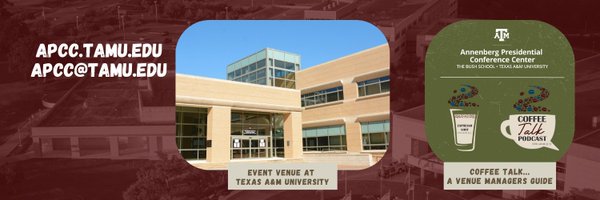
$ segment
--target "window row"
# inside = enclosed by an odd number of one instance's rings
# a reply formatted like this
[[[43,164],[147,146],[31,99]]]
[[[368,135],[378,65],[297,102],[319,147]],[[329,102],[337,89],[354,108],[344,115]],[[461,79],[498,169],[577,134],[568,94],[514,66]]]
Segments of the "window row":
[[[346,140],[346,136],[344,135],[339,135],[335,136],[331,136],[313,137],[309,137],[303,138],[303,150],[306,151],[343,151],[347,150]]]
[[[390,83],[389,76],[385,76],[383,77],[382,77],[371,79],[364,81],[358,82],[358,90],[359,96],[366,96],[380,93],[389,92],[390,90],[389,81]]]
[[[191,150],[199,149],[203,149],[205,150],[207,148],[206,143],[206,137],[176,137],[176,142],[178,146],[179,150],[188,150],[193,149]]]
[[[206,158],[206,149],[198,149],[194,150],[180,150],[180,153],[184,159],[189,160],[205,160]]]
[[[205,124],[187,124],[177,123],[176,126],[176,136],[184,136],[193,137],[193,136],[197,137],[202,136],[206,137],[206,129],[207,125]]]
[[[195,125],[200,124],[206,124],[207,122],[207,109],[202,108],[184,107],[177,107],[176,110],[176,122],[184,124],[191,124]]]
[[[252,72],[247,73],[232,79],[229,80],[232,80],[242,82],[250,82],[250,83],[259,81],[260,80],[266,80],[266,68],[261,68],[257,70]]]
[[[294,63],[290,62],[283,61],[275,59],[269,58],[269,66],[274,66],[280,68],[286,69],[294,71],[297,71],[299,68],[299,64]]]
[[[362,122],[361,121],[362,144],[364,150],[384,150],[388,148],[389,142],[389,137],[390,129],[389,120],[382,120],[384,121]]]
[[[333,126],[328,126],[311,128],[307,128],[303,129],[303,151],[327,151],[346,150],[346,134],[344,125],[335,125]]]
[[[204,108],[184,107],[176,107],[176,134],[175,141],[181,154],[185,159],[196,160],[202,160],[206,159],[206,138],[207,116],[208,110]]]
[[[266,60],[264,59],[258,61],[231,72],[228,73],[228,78],[229,80],[233,80],[235,78],[240,76],[245,75],[250,72],[252,72],[258,69],[260,70],[261,68],[265,67],[266,63]]]
[[[295,72],[292,71],[282,70],[274,68],[272,69],[275,69],[271,71],[271,77],[287,79],[295,80]]]
[[[345,127],[344,125],[337,125],[333,126],[329,126],[303,129],[303,147],[304,151],[327,151],[346,150],[347,147]],[[361,122],[362,144],[364,150],[386,150],[389,144],[389,135],[390,131],[389,124],[389,120],[382,120],[384,121]]]
[[[342,135],[346,135],[345,129],[344,125],[336,125],[332,126],[317,127],[311,128],[304,128],[303,131],[303,137],[312,137],[329,136]]]
[[[271,121],[271,116],[270,114],[262,113],[246,112],[242,112],[234,111],[235,112],[231,112],[231,124],[242,124],[263,125],[270,125],[272,120]]]
[[[301,95],[301,102],[302,106],[308,106],[320,104],[342,100],[344,99],[343,92],[343,88],[344,87],[340,86],[339,87],[331,88],[314,92],[309,93]]]
[[[294,80],[286,79],[275,78],[271,78],[271,82],[272,86],[280,87],[285,88],[295,89],[295,82]]]

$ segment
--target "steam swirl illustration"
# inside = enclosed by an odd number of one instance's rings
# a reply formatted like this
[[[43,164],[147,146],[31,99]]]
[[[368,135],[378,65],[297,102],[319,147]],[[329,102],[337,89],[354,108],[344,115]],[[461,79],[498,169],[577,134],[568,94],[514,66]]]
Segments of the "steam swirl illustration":
[[[479,104],[471,102],[465,101],[478,95],[479,90],[475,87],[467,84],[465,84],[458,90],[453,90],[454,96],[451,96],[451,97],[448,101],[451,107],[479,107]]]
[[[529,86],[532,88],[527,91],[527,93],[529,96],[519,99],[513,106],[514,109],[521,112],[549,112],[550,110],[549,108],[542,106],[531,105],[541,102],[548,98],[550,94],[548,90],[546,88],[538,86]],[[525,96],[525,92],[520,92],[520,96]],[[536,93],[536,88],[538,92]]]

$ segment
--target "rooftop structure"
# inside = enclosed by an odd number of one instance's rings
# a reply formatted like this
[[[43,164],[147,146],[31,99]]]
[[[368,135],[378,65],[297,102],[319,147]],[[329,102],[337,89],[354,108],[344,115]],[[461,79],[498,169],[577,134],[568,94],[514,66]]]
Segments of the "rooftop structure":
[[[331,0],[318,4],[311,8],[304,11],[304,19],[340,19],[350,14],[356,10],[358,2],[351,0]]]
[[[38,156],[45,157],[94,158],[127,159],[158,159],[159,151],[168,155],[177,155],[177,148],[173,142],[175,133],[171,126],[175,120],[172,114],[175,110],[174,103],[174,92],[172,88],[174,84],[174,76],[169,76],[163,78],[141,79],[83,79],[69,90],[66,95],[54,105],[38,126],[32,128],[32,136],[34,143],[32,147]]]
[[[300,70],[301,64],[301,59],[300,55],[283,51],[270,48],[266,48],[228,65],[226,70],[227,74],[227,80],[265,85],[288,88],[295,88],[295,75],[296,71]]]

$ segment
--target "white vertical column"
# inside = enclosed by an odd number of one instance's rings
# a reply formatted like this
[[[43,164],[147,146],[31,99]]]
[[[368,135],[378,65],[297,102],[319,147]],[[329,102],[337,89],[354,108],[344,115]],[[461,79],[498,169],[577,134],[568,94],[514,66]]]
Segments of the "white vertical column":
[[[157,144],[158,146],[157,140],[157,136],[149,136],[148,139],[149,144],[148,147],[148,153],[150,158],[154,158],[157,157]]]
[[[70,137],[71,153],[71,157],[74,158],[79,158],[81,156],[80,153],[79,138],[77,137]]]
[[[118,136],[111,136],[110,138],[109,136],[110,150],[110,157],[114,159],[119,157],[119,149]]]

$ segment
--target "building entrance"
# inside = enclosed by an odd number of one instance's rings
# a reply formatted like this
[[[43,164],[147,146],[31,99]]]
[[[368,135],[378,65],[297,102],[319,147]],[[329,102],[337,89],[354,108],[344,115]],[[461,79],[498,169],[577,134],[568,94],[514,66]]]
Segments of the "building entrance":
[[[272,157],[272,149],[271,140],[269,136],[232,136],[231,143],[232,150],[231,151],[232,155],[231,156],[232,159],[261,158],[268,158]]]
[[[262,158],[283,157],[284,155],[283,136],[283,114],[237,111],[232,111],[231,120],[231,128],[230,159],[253,159]]]

